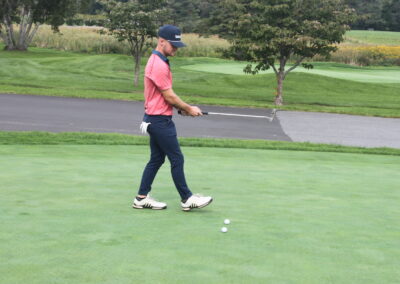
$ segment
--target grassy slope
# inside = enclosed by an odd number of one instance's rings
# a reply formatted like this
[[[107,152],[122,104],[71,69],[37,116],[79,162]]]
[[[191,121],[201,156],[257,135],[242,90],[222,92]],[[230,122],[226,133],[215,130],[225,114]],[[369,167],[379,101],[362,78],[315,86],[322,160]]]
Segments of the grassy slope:
[[[380,31],[373,31],[357,30],[353,30],[347,32],[345,36],[345,44],[362,44],[385,45],[400,45],[400,32]]]
[[[0,71],[0,91],[13,93],[70,96],[116,99],[139,100],[143,99],[141,84],[137,89],[132,86],[132,59],[122,55],[88,55],[33,48],[27,53],[0,51],[0,60],[2,67]],[[288,76],[284,86],[286,109],[299,110],[320,111],[393,117],[400,117],[400,84],[384,84],[356,82],[316,75],[306,74],[298,72]],[[272,74],[252,76],[217,74],[185,70],[180,67],[195,64],[217,64],[224,61],[219,59],[203,58],[173,58],[172,63],[174,78],[174,87],[178,94],[191,103],[242,106],[267,107],[272,105],[275,87],[275,79]],[[325,64],[326,69],[332,65]]]
[[[187,178],[194,191],[212,195],[216,199],[211,206],[200,211],[187,214],[180,211],[178,199],[166,164],[161,170],[154,185],[154,195],[169,204],[168,210],[160,212],[132,210],[129,206],[135,193],[143,167],[148,158],[148,146],[32,146],[2,145],[0,149],[0,221],[2,225],[0,232],[0,271],[4,283],[130,283],[140,275],[141,283],[395,283],[399,278],[400,255],[398,234],[400,157],[371,155],[235,149],[185,148]],[[218,232],[225,218],[230,218],[229,232],[225,234]],[[252,198],[244,200],[242,194],[250,194]]]

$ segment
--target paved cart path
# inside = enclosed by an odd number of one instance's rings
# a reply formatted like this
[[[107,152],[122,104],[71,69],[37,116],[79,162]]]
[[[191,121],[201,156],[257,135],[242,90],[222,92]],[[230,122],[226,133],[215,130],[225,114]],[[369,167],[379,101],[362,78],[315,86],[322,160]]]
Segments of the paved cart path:
[[[299,141],[369,147],[387,147],[400,148],[400,119],[381,118],[321,113],[284,111],[279,111],[275,120],[271,123],[267,119],[220,116],[212,115],[195,118],[183,117],[176,115],[174,119],[177,126],[179,136],[186,137],[201,137],[278,140],[283,141]],[[141,135],[139,127],[143,114],[143,102],[104,100],[9,94],[0,94],[0,130],[11,131],[88,132],[111,133],[119,133]],[[270,115],[271,110],[209,106],[199,106],[205,111],[260,115]]]

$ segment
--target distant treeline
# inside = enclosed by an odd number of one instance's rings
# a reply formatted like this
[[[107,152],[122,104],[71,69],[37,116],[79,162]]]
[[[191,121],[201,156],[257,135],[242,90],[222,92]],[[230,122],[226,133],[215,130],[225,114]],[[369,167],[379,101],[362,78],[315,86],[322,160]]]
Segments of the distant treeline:
[[[358,17],[357,21],[352,25],[352,29],[360,29],[364,30],[371,29],[387,31],[400,31],[400,0],[344,0],[348,5],[356,10]]]
[[[400,0],[344,0],[350,7],[356,10],[358,17],[357,21],[351,26],[352,29],[365,30],[369,29],[387,31],[400,31]],[[202,32],[200,29],[205,29],[201,24],[202,20],[209,17],[210,13],[214,10],[217,2],[221,0],[169,0],[170,18],[170,23],[180,26],[185,33]],[[82,0],[85,4],[81,6],[80,14],[84,14],[97,15],[101,14],[103,9],[102,0]],[[101,18],[85,17],[81,15],[70,20],[68,24],[74,24],[79,25],[83,24],[90,25],[97,25],[101,23]],[[119,0],[122,2],[126,2],[130,0]]]

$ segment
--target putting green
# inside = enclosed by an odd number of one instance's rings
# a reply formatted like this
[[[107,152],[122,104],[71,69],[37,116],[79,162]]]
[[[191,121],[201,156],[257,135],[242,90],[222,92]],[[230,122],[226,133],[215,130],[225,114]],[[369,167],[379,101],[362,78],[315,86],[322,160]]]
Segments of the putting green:
[[[300,66],[293,70],[292,72],[300,72],[325,76],[335,78],[360,82],[383,83],[400,83],[400,67],[355,67],[342,64],[320,63],[316,63],[314,69],[306,69]],[[236,75],[249,75],[243,72],[243,70],[247,63],[243,62],[230,62],[220,60],[222,62],[206,64],[194,64],[181,67],[188,70],[196,71],[216,73]],[[269,70],[260,72],[260,74],[272,74],[274,70],[270,69]],[[291,67],[289,65],[286,69]]]
[[[400,157],[390,156],[289,151],[200,148],[185,148],[187,179],[194,191],[212,195],[216,199],[212,205],[196,212],[185,213],[180,211],[179,200],[170,177],[168,164],[161,169],[154,185],[154,196],[168,203],[169,208],[163,211],[135,210],[129,207],[138,185],[143,168],[150,153],[146,146],[0,146],[0,252],[0,272],[4,283],[129,283],[159,283],[396,283],[400,278],[400,237],[399,233],[400,199]],[[228,234],[219,232],[225,218],[231,219]]]

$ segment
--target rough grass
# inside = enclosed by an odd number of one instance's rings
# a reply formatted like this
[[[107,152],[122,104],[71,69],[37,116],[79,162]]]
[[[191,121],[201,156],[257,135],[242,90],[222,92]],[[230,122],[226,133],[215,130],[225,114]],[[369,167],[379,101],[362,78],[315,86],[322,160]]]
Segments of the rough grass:
[[[120,134],[101,134],[95,133],[75,132],[55,133],[31,131],[33,132],[14,132],[0,131],[0,145],[148,145],[149,141],[147,136],[136,136]],[[278,141],[258,140],[225,139],[193,138],[185,138],[181,137],[179,140],[181,145],[185,147],[200,147],[223,148],[258,149],[279,150],[310,151],[349,153],[378,154],[383,155],[400,155],[400,149],[384,148],[373,148],[353,147],[337,145]]]

